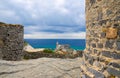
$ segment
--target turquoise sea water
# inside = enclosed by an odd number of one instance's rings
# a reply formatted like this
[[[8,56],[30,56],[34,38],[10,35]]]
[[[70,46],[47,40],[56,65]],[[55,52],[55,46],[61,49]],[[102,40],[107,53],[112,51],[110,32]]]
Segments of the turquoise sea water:
[[[48,48],[55,49],[56,47],[56,42],[59,42],[59,44],[68,44],[72,47],[71,48],[78,50],[84,50],[85,48],[85,39],[25,39],[25,41],[26,41],[35,48]]]

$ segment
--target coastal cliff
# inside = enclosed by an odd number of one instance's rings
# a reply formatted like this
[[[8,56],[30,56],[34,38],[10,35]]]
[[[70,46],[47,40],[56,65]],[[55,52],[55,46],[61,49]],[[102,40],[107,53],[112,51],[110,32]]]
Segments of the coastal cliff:
[[[33,50],[34,48],[28,43],[24,41],[24,46],[23,50],[26,51]]]

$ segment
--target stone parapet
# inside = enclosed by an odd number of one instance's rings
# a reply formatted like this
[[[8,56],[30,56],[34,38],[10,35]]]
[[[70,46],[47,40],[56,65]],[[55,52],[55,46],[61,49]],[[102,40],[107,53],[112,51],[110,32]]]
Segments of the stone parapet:
[[[0,22],[0,58],[6,60],[11,60],[15,61],[16,60],[21,60],[21,59],[23,55],[23,40],[24,42],[23,37],[23,26],[21,25],[13,24],[15,25],[11,24],[7,24]]]

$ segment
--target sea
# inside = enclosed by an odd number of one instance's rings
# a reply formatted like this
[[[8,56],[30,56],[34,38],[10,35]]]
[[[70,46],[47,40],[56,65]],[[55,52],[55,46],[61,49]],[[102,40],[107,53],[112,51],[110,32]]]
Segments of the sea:
[[[56,42],[58,42],[60,44],[69,44],[71,48],[75,49],[76,50],[84,50],[85,49],[85,45],[86,41],[85,39],[25,39],[25,41],[29,43],[32,47],[37,48],[48,48],[55,49],[56,47]]]

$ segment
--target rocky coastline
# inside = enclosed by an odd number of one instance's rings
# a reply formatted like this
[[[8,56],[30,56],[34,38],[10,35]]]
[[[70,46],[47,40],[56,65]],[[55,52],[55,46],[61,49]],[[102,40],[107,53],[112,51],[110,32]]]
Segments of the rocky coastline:
[[[24,52],[23,53],[24,55],[23,59],[28,59],[26,60],[31,59],[35,59],[44,57],[53,58],[62,58],[63,59],[68,58],[73,59],[78,57],[82,57],[83,51],[77,50],[75,52],[75,50],[71,50],[71,48],[70,47],[68,48],[67,46],[67,49],[64,47],[63,46],[62,44],[63,49],[66,50],[66,51],[61,51],[63,50],[59,48],[61,47],[57,47],[56,45],[57,50],[56,48],[53,52],[45,52],[46,49],[44,48],[40,48],[36,49],[32,47],[28,42],[27,45],[24,46]],[[67,52],[68,49],[69,51],[70,49],[71,51],[72,52]]]

